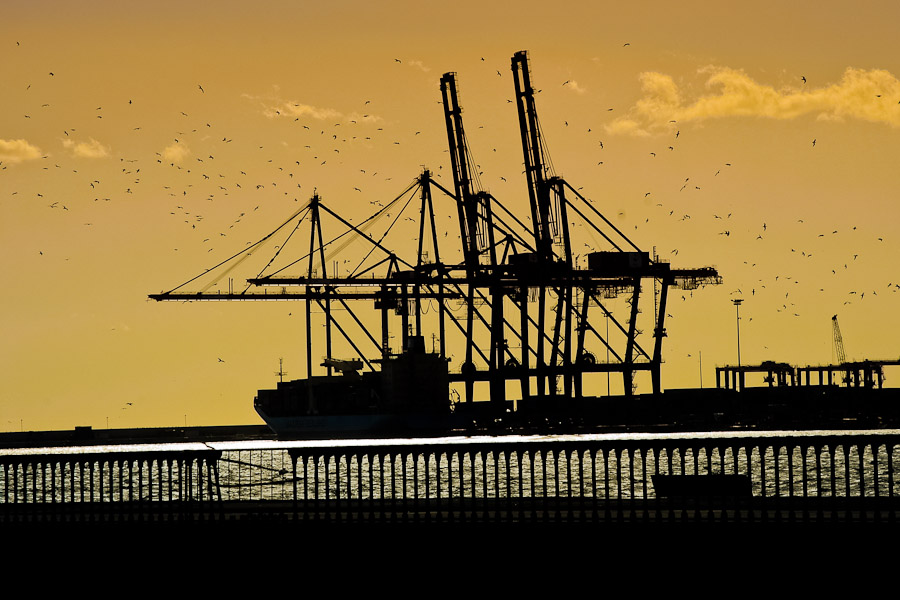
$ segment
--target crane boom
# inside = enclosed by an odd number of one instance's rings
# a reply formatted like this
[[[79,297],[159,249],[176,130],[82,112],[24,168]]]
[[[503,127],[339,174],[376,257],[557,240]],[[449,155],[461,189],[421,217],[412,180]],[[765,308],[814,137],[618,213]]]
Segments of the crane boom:
[[[478,270],[482,254],[487,253],[489,262],[492,267],[496,265],[496,254],[494,246],[492,211],[490,205],[490,195],[476,188],[472,172],[470,155],[463,126],[462,109],[459,103],[455,73],[449,72],[441,76],[440,84],[443,100],[447,133],[458,208],[461,236],[465,260],[473,275]]]
[[[530,205],[537,252],[541,260],[552,261],[552,248],[553,236],[551,230],[551,219],[552,215],[549,184],[546,171],[534,97],[534,90],[531,84],[527,53],[521,50],[512,57],[512,69],[514,77],[516,101],[519,118],[525,169],[528,185]]]
[[[833,345],[838,364],[842,364],[846,363],[846,357],[837,315],[832,316],[833,329]]]
[[[493,220],[489,194],[475,188],[471,161],[463,125],[462,109],[459,103],[455,73],[449,72],[443,75],[440,81],[454,182],[463,251],[468,277],[472,279],[483,274],[493,277],[497,266],[496,247],[494,241]],[[502,287],[491,286],[492,303],[490,370],[496,375],[491,378],[491,400],[502,406],[505,402],[504,382],[497,374],[503,363],[503,352],[505,347],[503,309],[504,296]],[[474,374],[473,352],[477,350],[474,336],[476,291],[474,286],[469,286],[466,298],[467,315],[466,324],[466,357],[463,369],[466,373],[466,402],[472,401],[474,390]],[[484,253],[489,264],[487,268],[481,267]]]

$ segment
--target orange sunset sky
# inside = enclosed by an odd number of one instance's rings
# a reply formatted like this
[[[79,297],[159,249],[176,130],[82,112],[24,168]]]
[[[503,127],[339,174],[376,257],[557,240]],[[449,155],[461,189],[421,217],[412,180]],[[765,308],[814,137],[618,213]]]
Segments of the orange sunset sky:
[[[716,266],[725,284],[670,294],[663,387],[698,387],[702,352],[703,386],[715,385],[715,366],[736,362],[734,298],[745,298],[740,313],[742,363],[776,360],[805,365],[832,362],[832,315],[838,314],[848,359],[900,358],[900,231],[900,45],[896,35],[900,6],[896,1],[622,2],[271,2],[4,1],[0,7],[0,271],[5,288],[0,298],[0,431],[52,429],[260,423],[251,405],[256,389],[274,386],[280,357],[290,378],[305,376],[302,303],[156,303],[146,295],[171,289],[258,240],[303,206],[316,188],[326,205],[357,221],[400,193],[427,167],[452,190],[439,84],[441,73],[457,72],[468,140],[485,188],[524,218],[528,211],[509,57],[528,49],[544,139],[555,169],[637,244],[680,267]]]

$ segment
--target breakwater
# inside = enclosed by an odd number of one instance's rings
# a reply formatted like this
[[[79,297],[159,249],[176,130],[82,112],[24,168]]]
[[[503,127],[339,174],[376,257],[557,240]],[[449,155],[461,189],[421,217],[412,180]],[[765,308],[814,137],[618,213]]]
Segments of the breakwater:
[[[900,510],[900,484],[895,476],[900,462],[900,430],[865,431],[564,435],[296,441],[259,440],[25,449],[6,449],[0,456],[0,522],[215,522],[278,519],[286,522],[529,522],[726,521],[730,522],[789,521],[894,522]]]
[[[123,445],[158,443],[192,442],[265,439],[273,439],[274,435],[266,425],[234,425],[228,426],[165,427],[151,428],[95,429],[89,425],[66,430],[6,432],[0,433],[0,449],[39,448],[62,446]]]

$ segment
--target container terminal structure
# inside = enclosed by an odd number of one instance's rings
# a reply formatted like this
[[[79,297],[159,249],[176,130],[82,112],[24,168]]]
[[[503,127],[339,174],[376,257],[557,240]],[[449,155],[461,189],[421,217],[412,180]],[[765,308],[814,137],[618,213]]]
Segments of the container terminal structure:
[[[392,410],[410,410],[411,395],[435,398],[437,412],[446,408],[450,385],[458,387],[455,407],[474,406],[491,415],[579,406],[586,397],[586,378],[607,372],[621,376],[625,398],[636,394],[635,374],[649,372],[653,395],[662,393],[661,373],[669,288],[688,290],[723,281],[714,267],[676,268],[637,246],[570,183],[553,173],[540,126],[528,58],[525,51],[514,54],[511,63],[528,198],[526,217],[480,188],[477,169],[467,143],[455,72],[442,75],[440,85],[454,189],[446,189],[427,168],[399,196],[356,225],[328,206],[318,194],[270,235],[293,228],[292,237],[305,221],[309,233],[303,255],[279,270],[248,279],[243,291],[185,291],[186,284],[150,297],[159,301],[250,300],[301,300],[305,303],[306,327],[305,349],[307,378],[292,387],[305,386],[304,401],[310,414],[328,411],[314,396],[333,401],[336,394],[314,391],[329,381],[362,382],[368,377],[381,380],[375,387],[356,386],[357,404],[375,396],[391,396]],[[389,230],[410,207],[418,207],[416,249],[406,254],[386,246],[386,235],[373,234],[373,223],[387,216]],[[452,249],[463,260],[447,262],[441,243],[448,237],[435,220],[435,202],[440,194],[452,202],[461,247]],[[360,265],[350,274],[338,274],[333,252],[347,247],[353,241],[367,247]],[[573,253],[572,225],[578,220],[602,246],[591,248],[585,257]],[[335,356],[338,338],[355,356]],[[451,347],[465,357],[448,369]],[[430,374],[404,385],[410,370]],[[610,300],[623,295],[625,308],[610,309]],[[311,324],[319,313],[324,316],[324,333]],[[237,261],[255,250],[258,242],[232,257]],[[360,304],[374,308],[376,317],[361,315]],[[399,352],[389,344],[392,337],[402,342]],[[651,344],[641,336],[644,330],[653,331]],[[652,301],[654,310],[639,310],[639,305]],[[324,343],[323,362],[314,359]],[[337,233],[324,229],[325,223],[335,224]],[[431,341],[432,352],[425,352],[426,339]]]

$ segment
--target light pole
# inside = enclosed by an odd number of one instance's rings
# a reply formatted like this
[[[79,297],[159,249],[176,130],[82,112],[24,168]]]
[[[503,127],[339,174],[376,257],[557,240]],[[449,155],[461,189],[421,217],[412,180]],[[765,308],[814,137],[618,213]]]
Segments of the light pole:
[[[734,299],[731,301],[735,304],[736,310],[737,338],[737,366],[740,367],[741,366],[740,345],[740,323],[739,308],[744,299]]]
[[[606,353],[606,358],[607,366],[609,363],[609,314],[607,311],[606,316],[606,344],[607,348]],[[607,397],[611,396],[610,395],[610,372],[607,368]]]

